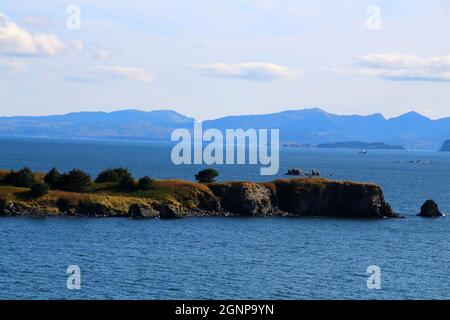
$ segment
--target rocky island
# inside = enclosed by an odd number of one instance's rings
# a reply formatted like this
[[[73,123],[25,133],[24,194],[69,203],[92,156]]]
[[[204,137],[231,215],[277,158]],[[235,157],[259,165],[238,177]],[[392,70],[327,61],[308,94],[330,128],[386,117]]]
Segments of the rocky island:
[[[7,216],[79,216],[102,217],[157,218],[179,218],[187,216],[322,216],[364,218],[393,218],[398,216],[385,201],[380,187],[374,184],[343,181],[336,181],[319,178],[282,179],[264,183],[246,182],[222,182],[200,183],[178,180],[152,180],[148,177],[142,178],[137,182],[130,177],[126,169],[116,169],[99,175],[95,182],[90,182],[90,177],[77,170],[61,175],[54,169],[46,175],[42,173],[32,173],[28,168],[17,172],[0,171],[0,215]],[[119,179],[113,174],[126,173],[118,182],[110,181]],[[89,189],[78,188],[80,183],[88,183]],[[33,180],[31,187],[23,186],[27,179]],[[60,181],[58,187],[54,181]]]
[[[450,139],[448,140],[446,140],[443,144],[440,150],[442,152],[450,152]]]

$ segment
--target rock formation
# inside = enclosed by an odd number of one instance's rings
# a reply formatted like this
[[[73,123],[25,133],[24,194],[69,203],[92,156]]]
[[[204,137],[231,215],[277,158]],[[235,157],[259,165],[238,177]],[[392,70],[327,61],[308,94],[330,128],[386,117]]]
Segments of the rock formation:
[[[428,200],[422,205],[420,213],[419,212],[418,216],[425,217],[439,217],[444,216],[444,214],[440,212],[440,211],[436,202],[432,200]]]

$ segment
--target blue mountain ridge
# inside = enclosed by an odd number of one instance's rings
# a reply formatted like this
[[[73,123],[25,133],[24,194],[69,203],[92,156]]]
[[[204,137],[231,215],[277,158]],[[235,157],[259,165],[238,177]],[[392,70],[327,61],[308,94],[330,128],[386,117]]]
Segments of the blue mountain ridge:
[[[310,109],[290,110],[269,114],[228,116],[212,120],[203,121],[203,129],[216,128],[220,130],[240,128],[244,129],[255,128],[280,129],[280,143],[317,144],[349,141],[378,142],[403,146],[408,149],[438,150],[443,142],[450,138],[450,118],[445,118],[434,120],[413,111],[400,116],[387,119],[381,114],[365,115],[338,115],[327,112],[319,108]],[[170,110],[141,111],[137,110],[121,110],[112,112],[79,112],[62,115],[0,117],[0,136],[65,138],[70,139],[84,138],[103,139],[133,139],[159,141],[170,141],[170,135],[175,128],[183,128],[192,129],[192,125],[195,119]]]

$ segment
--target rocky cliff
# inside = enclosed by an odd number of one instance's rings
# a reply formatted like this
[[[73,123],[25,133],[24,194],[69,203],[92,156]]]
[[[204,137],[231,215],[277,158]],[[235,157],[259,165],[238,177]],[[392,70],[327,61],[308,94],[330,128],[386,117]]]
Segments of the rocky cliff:
[[[16,216],[20,215],[33,216],[60,215],[106,217],[112,216],[136,218],[157,218],[170,219],[188,216],[323,216],[359,218],[389,218],[398,217],[384,199],[382,191],[378,185],[320,179],[303,179],[278,180],[266,183],[242,182],[227,182],[207,184],[201,184],[183,181],[161,181],[157,183],[158,192],[163,192],[164,196],[157,199],[135,195],[88,194],[66,193],[50,191],[48,195],[38,199],[27,198],[25,190],[8,189],[10,193],[5,197],[0,197],[0,215]]]

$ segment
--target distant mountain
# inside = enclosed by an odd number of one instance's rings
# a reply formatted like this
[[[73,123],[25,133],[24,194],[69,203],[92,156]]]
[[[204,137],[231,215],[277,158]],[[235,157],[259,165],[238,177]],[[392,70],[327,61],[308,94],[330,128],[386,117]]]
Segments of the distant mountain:
[[[136,110],[125,110],[108,113],[104,112],[87,112],[71,113],[64,115],[48,116],[0,117],[0,136],[9,136],[45,137],[58,138],[84,138],[107,139],[123,139],[166,140],[170,139],[171,132],[176,128],[191,128],[195,119],[184,116],[174,111],[168,110],[159,110],[147,112]]]
[[[450,152],[450,140],[446,140],[442,146],[440,150],[442,152]]]
[[[213,127],[221,129],[230,128],[280,128],[280,138],[283,143],[319,144],[324,143],[333,143],[341,141],[358,141],[369,142],[373,141],[402,146],[408,149],[427,149],[438,150],[442,141],[450,137],[450,117],[437,120],[432,120],[415,112],[411,112],[394,118],[386,119],[380,113],[366,116],[354,115],[335,115],[316,108],[312,109],[284,111],[279,113],[261,115],[231,116],[204,122],[206,128]]]
[[[280,142],[288,144],[308,144],[313,145],[346,141],[360,141],[364,143],[375,141],[392,145],[400,145],[408,149],[429,149],[438,150],[443,140],[450,139],[450,118],[434,120],[428,118],[415,112],[411,112],[394,118],[386,119],[380,113],[366,116],[354,115],[337,115],[315,108],[316,109],[292,110],[271,114],[255,115],[229,116],[213,120],[208,120],[203,122],[204,129],[213,128],[224,129],[273,128],[280,129]],[[16,136],[66,138],[127,139],[141,139],[159,141],[169,141],[171,133],[175,128],[191,128],[195,119],[170,110],[160,110],[147,112],[135,110],[124,110],[109,113],[103,112],[80,112],[54,116],[24,117],[0,117],[0,136]]]
[[[404,147],[396,145],[390,145],[388,144],[375,142],[369,143],[357,141],[350,141],[346,142],[341,142],[329,143],[319,144],[315,147],[322,148],[332,148],[355,149],[368,149],[389,150],[404,150]]]

